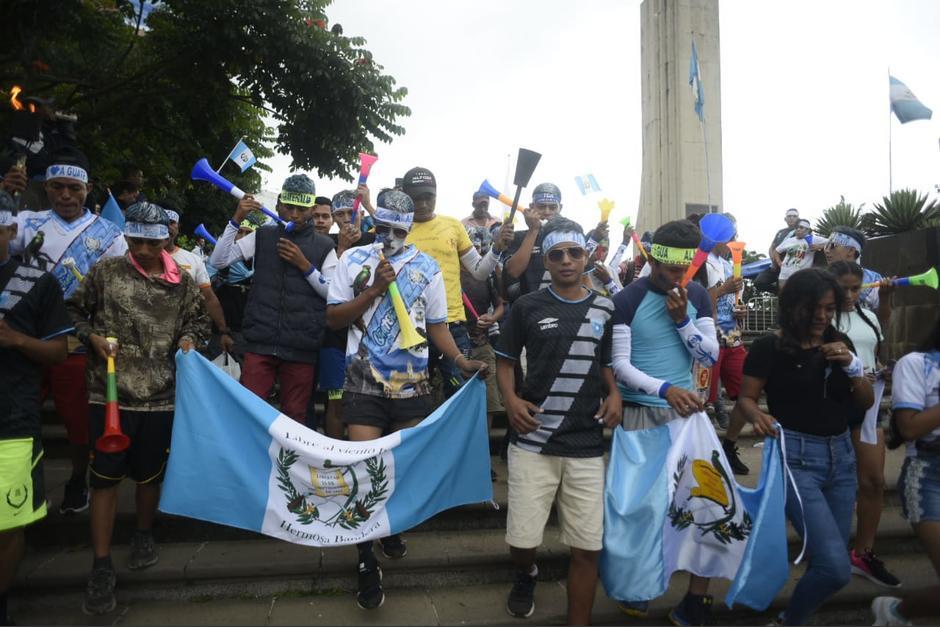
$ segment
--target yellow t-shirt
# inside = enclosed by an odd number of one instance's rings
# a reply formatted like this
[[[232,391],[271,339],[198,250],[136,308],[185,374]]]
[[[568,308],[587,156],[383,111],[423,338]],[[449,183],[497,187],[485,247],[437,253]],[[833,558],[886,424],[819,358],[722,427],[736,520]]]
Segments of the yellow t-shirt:
[[[473,247],[465,228],[458,219],[448,216],[438,215],[426,222],[414,222],[406,242],[408,244],[413,244],[421,251],[432,257],[441,268],[447,297],[448,313],[448,322],[466,321],[461,293],[460,272],[460,251],[466,252]]]

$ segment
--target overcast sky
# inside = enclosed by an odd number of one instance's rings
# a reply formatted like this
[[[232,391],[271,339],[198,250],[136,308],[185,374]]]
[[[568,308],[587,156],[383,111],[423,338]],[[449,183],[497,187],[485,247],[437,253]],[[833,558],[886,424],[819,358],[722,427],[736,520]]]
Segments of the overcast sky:
[[[438,212],[460,217],[469,213],[471,195],[485,177],[502,190],[507,179],[507,154],[514,169],[517,148],[526,146],[543,154],[531,184],[550,180],[562,187],[564,212],[590,229],[598,220],[597,200],[604,195],[617,203],[613,218],[636,217],[642,164],[641,133],[639,0],[589,0],[576,4],[554,0],[398,0],[338,0],[326,10],[332,23],[342,23],[346,33],[364,36],[376,60],[410,92],[405,102],[413,114],[403,121],[406,134],[376,148],[379,158],[369,181],[373,189],[390,185],[409,168],[418,164],[432,169],[438,180]],[[892,118],[894,188],[913,187],[936,197],[934,186],[940,182],[940,48],[937,44],[940,4],[931,0],[722,0],[720,5],[724,208],[738,217],[741,239],[763,251],[791,205],[814,220],[843,194],[850,203],[871,205],[888,192],[888,69],[935,113],[933,120],[900,124]],[[593,172],[604,193],[583,198],[574,182],[574,176]],[[274,169],[267,187],[274,190],[289,172],[290,157],[279,156],[269,162]],[[330,195],[350,185],[311,173],[321,194]]]

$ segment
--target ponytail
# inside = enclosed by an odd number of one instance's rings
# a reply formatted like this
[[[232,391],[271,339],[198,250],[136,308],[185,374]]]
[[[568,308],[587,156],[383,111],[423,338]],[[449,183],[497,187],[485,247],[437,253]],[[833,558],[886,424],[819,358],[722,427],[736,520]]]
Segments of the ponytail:
[[[866,309],[858,302],[855,303],[856,311],[861,319],[866,323],[875,334],[876,338],[876,347],[875,354],[876,362],[880,360],[880,356],[881,346],[883,338],[877,326],[875,325],[864,311]]]

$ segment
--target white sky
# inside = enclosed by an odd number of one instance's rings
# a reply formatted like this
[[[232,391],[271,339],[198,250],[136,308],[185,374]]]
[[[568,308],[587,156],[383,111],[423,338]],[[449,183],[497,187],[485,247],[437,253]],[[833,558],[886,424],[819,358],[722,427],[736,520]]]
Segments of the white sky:
[[[369,179],[372,190],[387,186],[416,164],[432,169],[438,180],[438,212],[459,217],[469,214],[471,195],[485,177],[510,197],[515,189],[506,187],[508,153],[513,170],[520,145],[544,155],[522,200],[527,204],[533,185],[550,180],[562,188],[565,214],[591,229],[598,219],[597,199],[605,196],[617,202],[611,222],[629,214],[635,221],[641,175],[641,136],[639,0],[589,0],[576,4],[554,0],[398,0],[339,0],[326,11],[332,23],[341,22],[347,34],[363,35],[376,60],[410,92],[405,101],[413,114],[402,122],[407,132],[389,144],[377,144],[378,160]],[[940,182],[940,83],[937,79],[940,57],[936,27],[940,22],[940,3],[928,0],[722,0],[720,8],[724,209],[738,217],[740,238],[763,251],[791,205],[814,220],[843,193],[849,202],[870,206],[888,192],[888,69],[935,113],[933,120],[900,124],[892,118],[894,188],[912,187],[936,197],[934,186]],[[279,155],[267,163],[275,169],[266,187],[274,190],[289,172],[290,157]],[[582,197],[574,182],[574,176],[593,172],[603,194]],[[351,184],[323,179],[312,173],[319,193],[329,196]],[[500,212],[499,203],[491,200],[491,214]]]

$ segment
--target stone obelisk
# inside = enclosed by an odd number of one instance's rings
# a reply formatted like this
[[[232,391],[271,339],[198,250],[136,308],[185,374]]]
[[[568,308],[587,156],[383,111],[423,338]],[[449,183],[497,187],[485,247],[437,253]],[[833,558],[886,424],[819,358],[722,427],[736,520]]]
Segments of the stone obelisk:
[[[719,19],[719,0],[644,0],[641,6],[641,83],[643,138],[643,163],[638,225],[640,231],[653,230],[664,222],[685,217],[690,214],[722,210],[722,166]],[[704,123],[696,113],[694,93],[689,84],[690,62],[693,37],[697,49],[699,73],[704,95]]]

